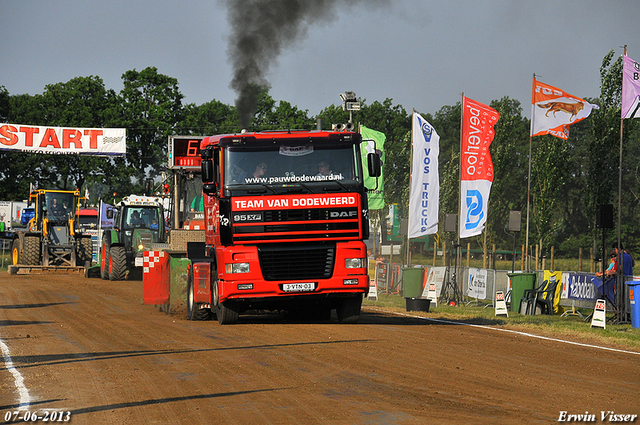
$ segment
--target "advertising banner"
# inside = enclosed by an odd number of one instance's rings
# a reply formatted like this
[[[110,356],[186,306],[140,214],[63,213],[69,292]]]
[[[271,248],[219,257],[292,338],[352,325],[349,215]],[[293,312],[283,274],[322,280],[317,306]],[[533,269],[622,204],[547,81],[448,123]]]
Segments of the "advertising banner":
[[[490,145],[494,138],[494,127],[500,116],[498,112],[488,106],[465,97],[463,104],[463,115],[461,153],[461,192],[459,226],[460,238],[466,238],[481,234],[487,219],[489,195],[494,176],[494,171],[489,149]]]
[[[487,275],[487,269],[469,268],[468,283],[468,288],[467,295],[474,298],[479,299],[486,299]]]
[[[69,154],[107,156],[126,156],[126,128],[75,128],[13,124],[0,124],[0,151],[18,151],[30,153],[53,154]]]
[[[381,169],[381,175],[377,178],[368,176],[367,154],[376,152],[380,155],[381,161],[384,165],[385,157],[384,146],[386,139],[386,135],[378,131],[370,129],[361,124],[360,131],[363,141],[361,150],[363,165],[363,169],[365,180],[365,187],[372,190],[368,192],[368,205],[369,209],[384,209],[384,194],[383,190],[384,184],[384,166]],[[377,190],[376,187],[376,179],[377,181]]]
[[[414,111],[412,129],[412,160],[410,190],[408,232],[408,237],[413,238],[438,233],[439,193],[439,173],[438,169],[439,147],[439,136],[433,127],[421,116]]]
[[[591,104],[580,98],[571,95],[555,87],[540,82],[534,79],[533,84],[532,109],[532,136],[536,136],[548,134],[564,139],[568,139],[569,133],[569,126],[588,117],[593,109],[598,109],[598,106]]]
[[[640,64],[625,55],[623,63],[622,99],[622,109],[621,107],[622,118],[640,118]]]

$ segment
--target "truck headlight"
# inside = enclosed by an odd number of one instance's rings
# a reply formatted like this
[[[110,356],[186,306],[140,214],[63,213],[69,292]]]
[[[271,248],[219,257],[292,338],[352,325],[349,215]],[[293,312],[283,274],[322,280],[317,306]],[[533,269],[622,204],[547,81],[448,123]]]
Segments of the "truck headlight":
[[[141,243],[137,246],[138,250],[139,251],[144,251],[145,247],[144,244]]]
[[[345,267],[349,269],[352,268],[364,268],[365,266],[365,258],[349,258],[345,259]]]
[[[225,266],[226,273],[249,273],[250,271],[250,267],[249,263],[230,263]]]

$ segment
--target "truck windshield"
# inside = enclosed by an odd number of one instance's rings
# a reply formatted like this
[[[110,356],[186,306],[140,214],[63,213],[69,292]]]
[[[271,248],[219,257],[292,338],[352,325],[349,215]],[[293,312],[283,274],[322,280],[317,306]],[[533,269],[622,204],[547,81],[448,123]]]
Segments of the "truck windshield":
[[[272,147],[261,147],[257,149],[242,147],[230,147],[225,152],[224,162],[225,166],[225,188],[232,189],[244,186],[261,186],[269,188],[300,186],[306,190],[319,191],[325,186],[354,187],[362,182],[362,170],[359,159],[360,153],[359,147],[354,145],[324,146],[307,145],[295,146],[276,145]]]

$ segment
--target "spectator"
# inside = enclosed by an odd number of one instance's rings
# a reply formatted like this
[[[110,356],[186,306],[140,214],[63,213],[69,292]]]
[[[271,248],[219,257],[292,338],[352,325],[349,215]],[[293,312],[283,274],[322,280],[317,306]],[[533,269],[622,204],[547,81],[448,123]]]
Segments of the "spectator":
[[[191,212],[199,211],[203,211],[204,210],[203,201],[203,196],[200,194],[193,198],[190,208]]]
[[[631,256],[623,247],[621,242],[620,247],[620,252],[618,249],[617,243],[613,245],[614,252],[617,256],[617,264],[622,266],[622,271],[624,276],[633,276],[633,270],[634,262]]]
[[[617,272],[617,266],[616,255],[615,251],[610,253],[610,262],[608,267],[605,271],[605,276],[614,276]],[[600,277],[602,276],[602,272],[598,272],[594,275]]]

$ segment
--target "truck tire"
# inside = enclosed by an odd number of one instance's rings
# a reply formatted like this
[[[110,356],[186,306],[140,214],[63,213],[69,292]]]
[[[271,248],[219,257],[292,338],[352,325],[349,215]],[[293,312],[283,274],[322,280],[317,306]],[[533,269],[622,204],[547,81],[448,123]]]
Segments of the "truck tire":
[[[358,322],[360,314],[362,301],[362,296],[363,295],[359,294],[354,297],[350,297],[341,299],[336,309],[338,320],[340,324],[354,324]]]
[[[214,295],[213,297],[216,308],[216,316],[219,324],[224,325],[229,324],[233,324],[237,323],[239,315],[239,310],[237,305],[235,302],[231,301],[220,302],[218,296],[218,281],[215,281],[213,287]]]
[[[19,239],[14,239],[12,247],[12,264],[14,265],[18,265],[23,264],[23,256],[22,252],[20,248],[20,243]]]
[[[208,320],[211,315],[211,308],[201,308],[202,303],[195,303],[194,298],[195,300],[194,292],[195,290],[194,285],[193,270],[189,269],[187,285],[187,318],[194,321],[199,320]]]
[[[101,248],[101,258],[100,256],[101,264],[101,278],[104,280],[109,280],[109,250],[106,244],[104,242]]]
[[[126,260],[126,252],[124,247],[120,246],[111,246],[109,253],[110,260],[108,264],[109,266],[109,277],[111,281],[117,281],[124,280],[126,276],[127,267]]]
[[[87,261],[91,262],[93,255],[93,246],[91,238],[78,238],[77,241],[77,249],[76,256],[78,264],[82,264],[84,265]]]
[[[24,264],[31,265],[39,265],[40,263],[41,240],[39,236],[25,236],[24,241],[24,252],[23,256]]]

